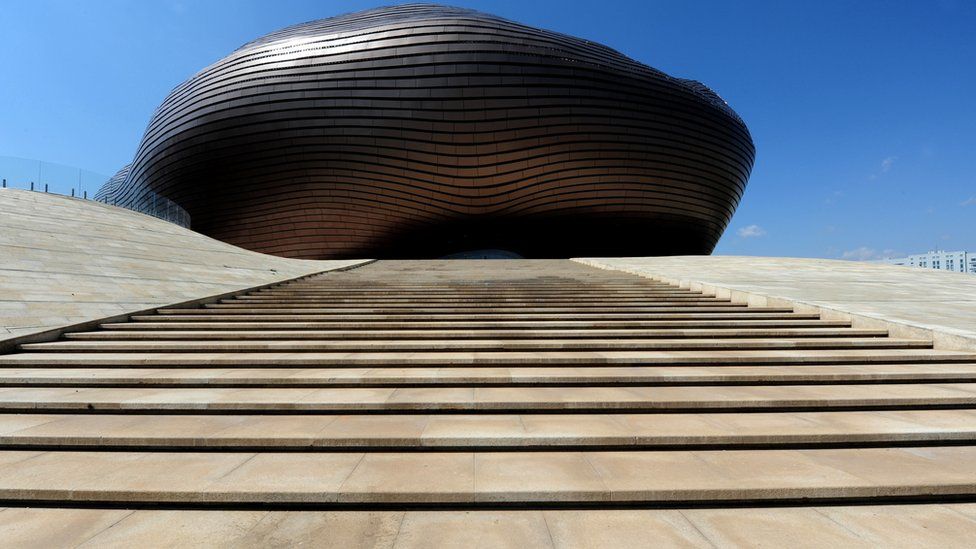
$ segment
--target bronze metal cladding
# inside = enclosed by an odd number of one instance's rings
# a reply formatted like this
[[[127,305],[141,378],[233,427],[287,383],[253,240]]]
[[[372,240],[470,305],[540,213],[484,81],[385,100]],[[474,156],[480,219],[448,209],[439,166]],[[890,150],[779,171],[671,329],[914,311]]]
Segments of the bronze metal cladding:
[[[117,199],[121,193],[120,191],[125,182],[131,167],[130,163],[121,168],[109,179],[108,179],[94,195],[94,200],[105,202],[111,202],[112,199]]]
[[[176,87],[155,112],[127,176],[102,197],[120,205],[136,205],[147,192],[173,200],[188,212],[195,230],[245,248],[288,257],[315,258],[370,257],[434,257],[477,249],[502,249],[528,257],[688,254],[709,253],[726,227],[744,191],[755,153],[747,127],[723,100],[701,83],[672,77],[594,42],[527,26],[476,11],[433,5],[404,5],[340,16],[285,28],[247,44]]]

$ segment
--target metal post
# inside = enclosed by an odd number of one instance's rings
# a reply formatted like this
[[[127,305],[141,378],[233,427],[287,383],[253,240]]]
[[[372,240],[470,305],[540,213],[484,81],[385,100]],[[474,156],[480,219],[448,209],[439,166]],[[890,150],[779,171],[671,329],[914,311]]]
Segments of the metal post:
[[[85,191],[87,190],[83,191],[83,199],[86,199],[87,201],[87,191]]]
[[[34,183],[32,180],[30,183],[30,190],[33,191],[34,189]]]
[[[6,188],[6,180],[7,179],[3,178],[2,183],[2,188]]]
[[[71,197],[75,197],[75,190],[73,187],[71,190]]]
[[[45,183],[44,192],[47,193],[48,193],[48,185],[49,184]]]

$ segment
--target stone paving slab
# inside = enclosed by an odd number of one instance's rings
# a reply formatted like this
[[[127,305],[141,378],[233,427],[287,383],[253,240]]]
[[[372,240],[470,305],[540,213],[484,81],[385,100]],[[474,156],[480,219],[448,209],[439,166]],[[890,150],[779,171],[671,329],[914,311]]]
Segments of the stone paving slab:
[[[179,330],[239,330],[243,329],[278,330],[311,330],[320,329],[369,331],[391,329],[427,330],[432,329],[510,329],[533,330],[574,329],[637,329],[658,330],[676,328],[686,328],[733,329],[737,326],[746,329],[841,327],[850,327],[850,321],[832,320],[820,320],[817,315],[794,315],[778,319],[731,320],[727,319],[707,320],[604,321],[569,320],[549,321],[388,321],[383,320],[334,322],[330,321],[295,322],[262,322],[258,321],[246,322],[231,321],[219,322],[179,321],[144,321],[124,323],[107,323],[100,325],[100,329],[132,331]]]
[[[748,329],[730,327],[723,329],[667,329],[651,330],[647,329],[535,330],[531,329],[485,330],[262,330],[202,330],[188,331],[172,330],[147,332],[143,330],[116,330],[89,332],[80,332],[65,334],[65,339],[95,341],[116,340],[206,340],[303,339],[326,340],[388,339],[528,339],[554,338],[558,339],[645,338],[749,338],[766,337],[781,338],[804,337],[887,337],[887,331],[828,327]]]
[[[299,367],[432,366],[473,365],[486,366],[509,365],[599,365],[603,364],[656,365],[749,365],[772,364],[824,364],[841,363],[858,364],[912,362],[976,362],[976,353],[922,349],[871,349],[869,353],[861,349],[795,349],[791,350],[709,350],[679,351],[549,351],[523,352],[508,351],[444,352],[338,352],[334,353],[316,352],[291,353],[285,352],[212,353],[146,352],[142,353],[106,352],[70,352],[54,353],[26,352],[0,356],[0,367],[106,367],[111,366],[210,367]]]
[[[599,414],[397,415],[266,416],[258,415],[152,415],[146,416],[24,413],[0,415],[0,445],[83,447],[133,446],[208,448],[342,448],[349,447],[460,448],[540,448],[570,446],[628,446],[769,445],[894,443],[976,441],[976,410],[891,410],[883,411],[630,414]]]
[[[210,315],[214,314],[229,315],[284,314],[288,315],[377,314],[434,314],[471,313],[479,314],[516,313],[527,315],[561,313],[569,315],[581,314],[590,315],[617,313],[704,313],[741,312],[747,309],[745,305],[718,302],[712,303],[673,304],[658,306],[618,306],[601,303],[594,306],[544,306],[520,307],[498,306],[459,306],[452,304],[442,307],[419,306],[412,304],[401,307],[360,307],[356,306],[340,307],[315,307],[311,308],[291,307],[262,308],[258,307],[230,308],[161,308],[157,310],[161,313],[175,315]],[[749,307],[749,312],[763,312],[786,313],[793,311],[786,307]]]
[[[976,383],[921,384],[841,385],[682,386],[640,387],[438,387],[416,388],[115,388],[31,387],[0,387],[0,410],[152,410],[300,412],[448,410],[522,411],[599,409],[606,410],[683,410],[942,406],[976,406]]]
[[[414,302],[404,303],[365,303],[361,302],[339,303],[330,300],[322,303],[312,303],[305,301],[297,303],[215,303],[206,305],[201,309],[163,308],[162,312],[185,314],[192,314],[218,311],[226,313],[261,313],[284,314],[301,313],[390,312],[482,312],[486,311],[531,313],[551,311],[566,312],[597,312],[658,311],[685,310],[698,312],[717,311],[741,311],[745,305],[731,303],[727,301],[709,301],[704,299],[693,301],[647,301],[629,300],[623,304],[608,300],[601,300],[593,303],[577,302],[534,304],[466,302],[460,307],[456,300],[443,303]],[[766,308],[758,310],[771,310],[788,312],[783,308]]]
[[[87,351],[110,352],[124,351],[141,352],[205,352],[209,353],[267,351],[325,352],[336,351],[365,352],[390,351],[471,351],[600,350],[661,350],[678,351],[708,349],[748,350],[753,349],[866,349],[929,348],[932,344],[929,340],[885,337],[856,338],[727,338],[713,337],[708,338],[652,339],[629,338],[577,339],[542,338],[494,339],[398,339],[348,341],[344,340],[313,341],[301,340],[222,340],[206,341],[192,340],[160,341],[156,340],[96,341],[73,340],[23,344],[20,349],[31,352],[82,352]]]
[[[629,502],[656,503],[702,501],[758,501],[964,495],[976,494],[976,448],[967,445],[951,447],[763,450],[532,452],[321,453],[175,452],[72,452],[0,451],[0,499],[21,501],[222,503],[272,502],[283,503],[484,503]]]
[[[438,385],[452,384],[481,385],[579,384],[594,385],[635,384],[711,384],[748,383],[755,384],[926,381],[976,382],[976,363],[923,363],[919,364],[901,364],[770,366],[704,366],[550,367],[362,368],[100,368],[0,368],[0,386],[29,385],[143,385],[250,386],[273,387],[277,386]]]
[[[645,321],[658,320],[665,321],[688,320],[745,320],[820,319],[820,314],[766,311],[742,308],[737,312],[726,312],[716,311],[689,313],[678,310],[673,312],[617,313],[504,313],[484,312],[476,314],[455,314],[451,313],[429,314],[424,313],[408,314],[248,314],[239,313],[226,314],[222,312],[204,311],[191,314],[181,314],[133,315],[131,320],[140,321],[259,321],[263,322],[280,321],[381,321],[511,321],[515,320],[524,322],[585,320],[590,321]]]
[[[976,506],[971,503],[949,504],[890,505],[708,509],[559,510],[357,511],[241,511],[167,510],[6,508],[0,511],[0,541],[9,546],[42,548],[67,546],[96,547],[171,546],[241,547],[290,545],[345,549],[383,549],[488,547],[578,549],[599,547],[704,548],[735,546],[786,547],[923,547],[968,548],[976,527]]]
[[[706,303],[730,303],[730,299],[703,295],[682,290],[670,292],[595,293],[583,291],[577,291],[538,297],[528,293],[521,296],[487,293],[483,296],[471,296],[460,294],[433,295],[429,292],[418,292],[414,294],[393,292],[377,295],[365,295],[348,292],[342,292],[328,295],[305,292],[296,292],[288,294],[256,293],[224,299],[208,306],[215,308],[227,306],[252,306],[299,305],[320,306],[324,304],[363,304],[389,306],[423,305],[434,304],[456,304],[463,298],[466,306],[494,306],[510,304],[530,306],[534,304],[558,305],[569,305],[613,302],[619,305],[638,304],[642,306],[670,303],[675,305]]]

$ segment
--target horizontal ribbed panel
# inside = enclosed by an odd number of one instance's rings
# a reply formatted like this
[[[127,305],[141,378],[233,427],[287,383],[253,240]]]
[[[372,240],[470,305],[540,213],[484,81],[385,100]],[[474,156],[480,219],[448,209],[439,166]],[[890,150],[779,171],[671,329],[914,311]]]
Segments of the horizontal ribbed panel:
[[[113,203],[135,206],[153,191],[187,209],[195,230],[246,248],[289,257],[428,257],[481,248],[510,250],[529,257],[709,253],[727,225],[745,187],[754,160],[754,147],[744,123],[715,93],[696,81],[674,78],[590,41],[533,28],[471,10],[427,5],[406,5],[367,11],[293,26],[251,42],[179,85],[155,112],[126,178],[100,194]]]

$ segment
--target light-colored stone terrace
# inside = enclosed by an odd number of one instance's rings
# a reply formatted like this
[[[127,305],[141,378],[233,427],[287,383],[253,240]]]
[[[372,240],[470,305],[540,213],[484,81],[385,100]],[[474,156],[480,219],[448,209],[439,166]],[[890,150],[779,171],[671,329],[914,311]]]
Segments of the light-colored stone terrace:
[[[710,292],[718,289],[723,296],[732,293],[734,300],[749,300],[758,304],[777,298],[799,305],[808,305],[830,313],[849,315],[855,320],[855,325],[917,328],[930,333],[937,347],[976,349],[976,275],[874,263],[821,259],[728,256],[676,256],[671,257],[615,258],[582,258],[577,261],[594,266],[622,271]]]
[[[248,251],[213,239],[154,217],[88,200],[22,190],[0,189],[0,340],[82,322],[243,289],[314,273],[358,264],[363,261],[310,261],[286,259]]]

